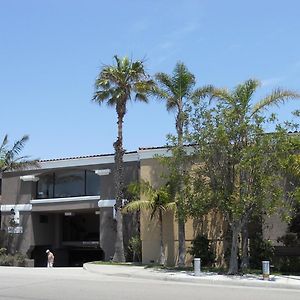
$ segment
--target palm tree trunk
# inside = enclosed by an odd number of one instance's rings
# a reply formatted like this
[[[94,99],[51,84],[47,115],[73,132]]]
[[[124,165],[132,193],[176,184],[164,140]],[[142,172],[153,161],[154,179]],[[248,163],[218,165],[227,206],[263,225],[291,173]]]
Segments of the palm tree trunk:
[[[231,250],[229,266],[228,274],[233,275],[234,275],[238,273],[238,235],[240,232],[240,222],[233,222],[232,226],[231,227],[232,233]]]
[[[159,264],[161,265],[165,265],[165,258],[164,251],[163,234],[163,230],[162,215],[162,211],[163,210],[159,209],[159,218],[160,234],[160,255]]]
[[[123,218],[121,210],[122,209],[123,191],[124,184],[123,181],[123,154],[124,156],[123,142],[122,129],[124,113],[119,111],[120,108],[117,107],[118,121],[118,136],[117,140],[114,144],[115,152],[115,164],[116,166],[115,173],[116,205],[115,210],[116,208],[116,216],[117,230],[115,244],[115,251],[113,259],[114,262],[125,262],[124,248],[123,239]]]
[[[180,156],[178,169],[179,177],[179,200],[177,203],[178,225],[178,266],[181,267],[185,266],[186,247],[185,246],[185,220],[183,203],[184,201],[183,195],[184,191],[183,175],[184,171],[183,163],[182,159],[184,158]],[[183,147],[183,120],[182,103],[181,98],[179,102],[180,106],[178,113],[176,123],[177,134],[178,140],[178,146],[180,155],[182,155],[184,150]]]

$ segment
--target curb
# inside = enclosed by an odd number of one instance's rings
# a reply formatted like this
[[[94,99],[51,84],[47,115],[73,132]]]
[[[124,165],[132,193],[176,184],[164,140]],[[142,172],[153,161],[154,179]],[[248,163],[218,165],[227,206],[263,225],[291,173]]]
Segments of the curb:
[[[194,277],[193,275],[189,275],[189,277],[181,277],[183,278],[172,276],[176,274],[164,274],[160,273],[146,274],[140,274],[145,270],[141,268],[142,272],[126,272],[126,268],[133,268],[131,267],[122,266],[121,268],[125,268],[125,272],[121,272],[117,269],[115,273],[108,273],[104,271],[106,270],[101,270],[101,266],[97,266],[92,263],[86,263],[83,265],[83,269],[91,273],[107,276],[111,276],[125,278],[150,279],[155,280],[175,282],[181,282],[197,284],[223,285],[233,286],[248,287],[274,288],[279,289],[287,289],[300,290],[300,284],[287,283],[283,283],[272,281],[248,281],[244,280],[232,279],[231,278],[226,280],[222,279],[213,279],[201,277]]]

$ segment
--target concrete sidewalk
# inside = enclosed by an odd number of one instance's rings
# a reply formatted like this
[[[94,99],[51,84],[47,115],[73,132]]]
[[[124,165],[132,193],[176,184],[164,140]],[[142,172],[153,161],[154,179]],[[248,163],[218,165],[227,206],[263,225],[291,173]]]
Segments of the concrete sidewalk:
[[[221,275],[206,272],[197,277],[195,276],[193,272],[181,271],[175,271],[173,272],[166,270],[154,268],[146,268],[142,266],[120,265],[105,265],[90,263],[86,263],[83,267],[85,270],[93,273],[97,273],[106,276],[111,276],[159,280],[185,282],[200,284],[226,285],[256,287],[292,289],[300,289],[300,276],[275,276],[271,275],[269,281],[262,280],[262,276],[256,275],[233,276]]]

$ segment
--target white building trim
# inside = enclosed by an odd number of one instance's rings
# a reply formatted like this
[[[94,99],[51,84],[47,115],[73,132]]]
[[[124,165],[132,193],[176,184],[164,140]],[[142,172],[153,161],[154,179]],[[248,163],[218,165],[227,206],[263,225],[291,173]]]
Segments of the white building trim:
[[[47,161],[43,161],[39,163],[40,169],[48,169],[59,168],[72,167],[87,166],[105,164],[110,164],[114,163],[114,155],[106,155],[108,156],[103,155],[105,156],[80,158],[75,158]],[[137,153],[127,153],[129,154],[124,154],[124,162],[129,162],[136,161],[140,160]]]
[[[80,196],[78,197],[57,198],[41,199],[35,199],[30,201],[31,204],[47,204],[64,203],[69,202],[88,201],[95,201],[100,199],[100,196]]]
[[[113,200],[102,200],[98,201],[98,207],[102,208],[107,207],[114,207],[115,203],[116,205],[116,200],[112,199]]]
[[[23,175],[25,176],[20,176],[20,179],[23,181],[28,182],[32,181],[30,182],[37,182],[39,179],[40,178],[34,175]]]
[[[138,150],[139,159],[141,160],[144,159],[148,159],[153,158],[156,156],[161,156],[170,157],[172,156],[172,152],[171,149],[165,148],[160,148],[158,149],[146,149]]]
[[[172,149],[170,148],[164,147],[166,148],[162,148],[144,149],[138,150],[139,159],[141,160],[146,159],[151,159],[156,157],[154,156],[158,156],[171,157],[172,155]],[[193,153],[194,151],[194,147],[192,146],[185,146],[184,148],[186,152],[187,155],[189,155]]]
[[[11,209],[14,209],[16,213],[17,210],[18,211],[31,211],[32,209],[32,205],[30,204],[17,204],[15,205],[1,205],[1,212],[11,212]]]

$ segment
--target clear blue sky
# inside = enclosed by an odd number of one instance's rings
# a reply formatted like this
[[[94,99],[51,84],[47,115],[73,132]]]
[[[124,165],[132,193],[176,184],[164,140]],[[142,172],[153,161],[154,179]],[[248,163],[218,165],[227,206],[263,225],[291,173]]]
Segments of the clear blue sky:
[[[232,87],[249,78],[257,78],[263,81],[262,95],[277,86],[300,91],[300,0],[253,0],[249,1],[233,0],[131,0],[115,1],[87,0],[83,1],[69,0],[18,0],[10,1],[0,0],[0,73],[1,139],[6,132],[12,141],[28,133],[31,139],[23,152],[35,158],[53,158],[113,152],[112,144],[116,138],[116,115],[114,110],[105,106],[100,107],[91,102],[94,81],[102,64],[111,64],[113,55],[127,55],[135,59],[146,58],[146,68],[152,74],[159,71],[171,72],[177,60],[182,60],[197,77],[197,85],[211,84]],[[139,147],[164,145],[166,133],[174,132],[174,116],[166,112],[164,104],[154,100],[149,104],[129,104],[124,126],[124,145],[127,150],[135,150]],[[299,101],[276,110],[282,120],[290,118],[289,111],[300,107]]]

